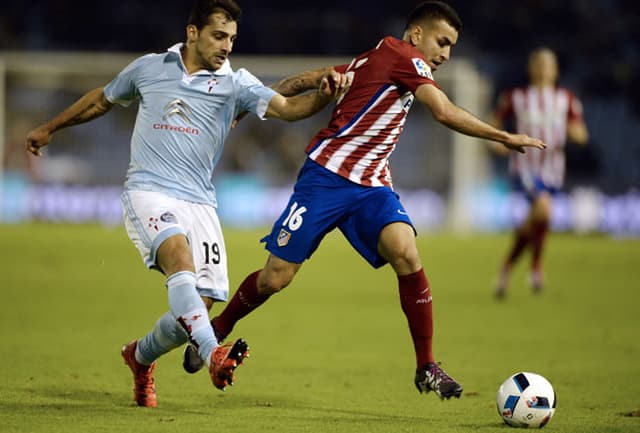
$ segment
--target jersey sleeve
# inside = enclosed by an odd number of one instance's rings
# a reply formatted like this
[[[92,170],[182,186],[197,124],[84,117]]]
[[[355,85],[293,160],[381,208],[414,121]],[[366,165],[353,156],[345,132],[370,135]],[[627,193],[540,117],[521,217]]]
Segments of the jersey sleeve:
[[[236,115],[247,111],[252,112],[263,120],[272,97],[277,93],[272,89],[265,86],[260,80],[245,69],[242,68],[237,71],[237,80],[239,87],[238,97],[236,107]]]
[[[133,61],[126,67],[109,83],[104,88],[104,93],[107,100],[112,103],[121,105],[126,107],[139,96],[137,85],[140,68],[144,65],[146,61],[152,54],[143,56]]]
[[[503,122],[507,119],[512,116],[514,112],[513,107],[513,91],[507,91],[501,93],[498,98],[495,111],[495,115],[499,120]]]
[[[581,102],[573,93],[569,92],[568,120],[569,122],[576,121],[583,121],[583,107]]]
[[[414,93],[419,86],[423,84],[428,84],[433,85],[440,89],[440,87],[433,78],[430,68],[422,58],[416,56],[407,55],[399,57],[391,73],[391,80]]]
[[[347,69],[349,66],[349,64],[342,64],[333,67],[335,71],[342,74],[346,73]]]

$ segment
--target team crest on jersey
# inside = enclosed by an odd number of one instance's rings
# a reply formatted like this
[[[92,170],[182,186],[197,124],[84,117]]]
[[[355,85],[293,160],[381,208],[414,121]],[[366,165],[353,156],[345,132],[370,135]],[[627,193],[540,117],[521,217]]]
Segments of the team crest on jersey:
[[[277,243],[279,247],[283,247],[287,245],[291,237],[291,233],[290,233],[283,229],[281,229],[277,237]]]
[[[207,83],[209,87],[208,88],[208,93],[211,93],[213,88],[219,83],[219,80],[216,78],[211,78]]]
[[[160,220],[167,223],[175,223],[177,222],[177,218],[176,217],[173,213],[169,212],[165,212],[160,216]]]
[[[420,76],[428,78],[432,80],[433,80],[433,76],[432,76],[430,67],[425,63],[425,61],[419,58],[412,58],[412,61],[417,72]]]

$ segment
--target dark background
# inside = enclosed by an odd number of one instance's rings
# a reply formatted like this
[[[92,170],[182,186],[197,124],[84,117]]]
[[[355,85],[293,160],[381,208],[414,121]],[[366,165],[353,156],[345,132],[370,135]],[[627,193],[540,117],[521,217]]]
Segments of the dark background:
[[[561,84],[568,87],[582,98],[592,139],[588,148],[568,147],[569,168],[578,180],[582,177],[596,178],[603,191],[617,192],[640,186],[640,8],[635,0],[583,0],[459,1],[448,2],[458,10],[464,26],[452,55],[470,58],[493,81],[496,93],[505,88],[526,83],[526,60],[529,50],[540,45],[547,45],[558,52],[561,69]],[[0,14],[0,50],[42,50],[158,52],[183,39],[191,1],[146,0],[129,2],[60,0],[35,0],[3,4]],[[384,35],[401,36],[405,18],[418,1],[373,2],[360,0],[309,3],[280,0],[267,2],[240,1],[243,13],[234,53],[268,55],[273,54],[351,56],[370,48]]]

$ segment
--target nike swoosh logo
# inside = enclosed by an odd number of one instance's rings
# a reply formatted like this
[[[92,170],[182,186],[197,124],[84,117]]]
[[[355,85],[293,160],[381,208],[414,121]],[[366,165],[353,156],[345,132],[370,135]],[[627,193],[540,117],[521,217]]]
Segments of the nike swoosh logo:
[[[408,213],[399,209],[397,211],[398,215],[399,214],[408,216]]]

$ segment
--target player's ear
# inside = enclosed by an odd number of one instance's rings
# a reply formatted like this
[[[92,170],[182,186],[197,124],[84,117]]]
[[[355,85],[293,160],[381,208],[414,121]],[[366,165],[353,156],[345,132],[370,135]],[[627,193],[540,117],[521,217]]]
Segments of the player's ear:
[[[196,26],[191,24],[186,26],[186,30],[187,42],[193,42],[197,39],[198,35],[198,30]]]
[[[414,46],[418,45],[422,37],[422,32],[423,34],[422,28],[418,25],[414,25],[410,30],[410,41],[413,46]]]

